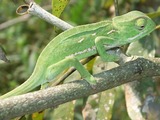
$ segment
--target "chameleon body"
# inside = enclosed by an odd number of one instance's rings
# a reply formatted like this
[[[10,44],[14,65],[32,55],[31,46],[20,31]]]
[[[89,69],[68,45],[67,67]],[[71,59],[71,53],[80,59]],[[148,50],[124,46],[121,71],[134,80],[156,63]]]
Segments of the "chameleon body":
[[[90,56],[94,55],[98,53],[102,59],[102,60],[107,61],[114,61],[118,59],[117,56],[109,54],[106,51],[114,47],[118,47],[135,41],[147,35],[152,32],[155,28],[155,23],[148,17],[144,13],[137,11],[133,11],[123,15],[115,17],[111,20],[102,21],[97,23],[89,24],[75,27],[64,32],[60,34],[51,41],[44,49],[41,53],[38,59],[34,70],[32,74],[27,81],[26,81],[21,85],[13,90],[0,97],[1,100],[8,97],[26,93],[43,84],[51,81],[55,78],[66,69],[70,67],[75,67],[78,71],[80,73],[81,77],[88,81],[92,86],[96,83],[93,77],[83,66],[79,61]]]

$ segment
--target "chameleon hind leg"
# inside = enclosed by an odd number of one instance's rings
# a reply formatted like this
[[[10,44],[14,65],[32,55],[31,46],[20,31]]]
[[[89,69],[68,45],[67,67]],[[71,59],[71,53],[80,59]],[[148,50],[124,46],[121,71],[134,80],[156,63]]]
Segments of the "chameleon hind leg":
[[[66,69],[70,67],[75,67],[78,72],[80,73],[81,77],[85,79],[90,85],[94,87],[95,83],[96,85],[96,80],[94,78],[84,67],[78,60],[78,59],[73,56],[69,56],[71,57],[67,57],[63,60],[62,60],[59,62],[48,67],[47,72],[47,73],[46,77],[48,81],[52,80],[56,77],[62,72]]]

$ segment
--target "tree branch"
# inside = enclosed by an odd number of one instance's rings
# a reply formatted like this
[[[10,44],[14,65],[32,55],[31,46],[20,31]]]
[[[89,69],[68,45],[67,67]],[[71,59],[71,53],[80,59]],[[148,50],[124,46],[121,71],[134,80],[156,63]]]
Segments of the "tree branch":
[[[2,100],[0,100],[0,119],[5,120],[6,120],[20,116],[27,114],[30,114],[34,112],[41,111],[48,108],[54,107],[72,100],[87,96],[106,90],[123,84],[129,82],[146,77],[159,76],[160,74],[160,59],[157,58],[153,59],[138,58],[136,59],[116,68],[94,75],[97,81],[97,83],[94,90],[89,85],[85,80],[79,80],[61,85],[42,90],[35,92],[22,95],[9,98]]]

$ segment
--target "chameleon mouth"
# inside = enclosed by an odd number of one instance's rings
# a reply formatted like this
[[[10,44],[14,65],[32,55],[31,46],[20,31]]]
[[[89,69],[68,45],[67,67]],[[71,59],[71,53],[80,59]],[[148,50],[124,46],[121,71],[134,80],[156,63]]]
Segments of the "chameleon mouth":
[[[147,36],[150,36],[153,30],[154,32],[155,29],[152,30],[146,32],[148,32]]]

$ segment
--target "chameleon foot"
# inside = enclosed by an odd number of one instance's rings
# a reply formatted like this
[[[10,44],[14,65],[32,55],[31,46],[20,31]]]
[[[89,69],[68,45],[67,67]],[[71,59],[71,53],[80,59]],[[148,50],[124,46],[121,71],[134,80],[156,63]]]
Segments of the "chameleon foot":
[[[97,82],[93,76],[88,76],[90,77],[86,77],[85,79],[90,85],[94,90],[96,88],[96,84]]]

